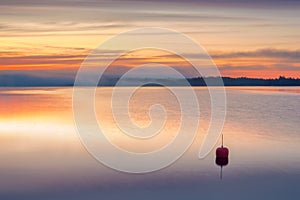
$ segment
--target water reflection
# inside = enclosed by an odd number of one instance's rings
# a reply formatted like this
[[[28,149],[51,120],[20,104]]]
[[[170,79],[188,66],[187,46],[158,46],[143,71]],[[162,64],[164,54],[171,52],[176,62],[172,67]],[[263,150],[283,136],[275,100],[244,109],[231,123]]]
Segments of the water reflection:
[[[0,199],[45,199],[45,195],[51,199],[145,199],[145,193],[149,199],[217,199],[225,196],[229,199],[299,199],[300,163],[300,139],[299,135],[300,113],[300,95],[292,95],[284,93],[270,93],[256,92],[257,88],[251,92],[242,88],[228,91],[228,112],[225,126],[223,131],[226,141],[226,146],[230,148],[230,162],[228,157],[216,156],[216,152],[212,152],[203,160],[197,159],[198,151],[208,126],[207,120],[210,116],[208,111],[210,106],[202,88],[198,88],[201,113],[203,119],[200,123],[199,133],[193,145],[186,154],[173,165],[161,171],[140,176],[133,176],[113,171],[96,162],[85,150],[81,144],[74,128],[72,116],[71,101],[72,88],[54,89],[40,88],[23,91],[22,88],[6,89],[0,88],[0,162]],[[148,109],[150,103],[155,101],[159,97],[152,94],[160,95],[160,102],[168,104],[167,111],[171,120],[167,122],[163,135],[147,143],[136,145],[137,141],[131,141],[121,134],[113,124],[113,117],[106,112],[106,102],[96,102],[96,107],[104,129],[110,130],[109,138],[119,146],[133,152],[146,152],[161,147],[173,137],[174,129],[180,125],[175,102],[171,105],[168,100],[173,97],[166,98],[161,88],[145,88],[133,98],[132,117],[137,124],[145,125],[150,121],[147,114],[139,115]],[[219,167],[227,172],[222,181],[218,181]],[[106,88],[103,95],[110,92],[111,88]]]

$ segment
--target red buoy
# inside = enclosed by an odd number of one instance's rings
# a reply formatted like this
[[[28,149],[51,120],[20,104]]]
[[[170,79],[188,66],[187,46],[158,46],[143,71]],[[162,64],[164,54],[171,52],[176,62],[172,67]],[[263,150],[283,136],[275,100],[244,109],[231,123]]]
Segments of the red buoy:
[[[222,147],[217,148],[216,153],[216,157],[219,158],[228,158],[229,154],[229,152],[228,148],[222,146]]]
[[[223,146],[223,133],[222,135],[222,146],[217,148],[216,151],[216,159],[215,161],[217,165],[221,167],[220,178],[221,180],[222,178],[222,169],[224,165],[225,167],[228,163],[229,149]]]

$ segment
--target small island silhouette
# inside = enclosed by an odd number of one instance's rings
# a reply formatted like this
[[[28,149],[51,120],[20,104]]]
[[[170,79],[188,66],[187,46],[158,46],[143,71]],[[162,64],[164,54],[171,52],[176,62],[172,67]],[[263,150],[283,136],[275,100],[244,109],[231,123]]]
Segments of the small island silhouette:
[[[300,78],[288,78],[281,76],[277,78],[264,79],[262,78],[255,78],[241,77],[237,78],[229,77],[222,77],[223,82],[224,86],[300,86]],[[182,86],[183,81],[176,79],[169,78],[161,79],[163,78],[158,79],[148,78],[150,79],[142,78],[131,78],[127,79],[126,83],[120,86],[138,86],[143,84],[140,84],[146,80],[150,83],[142,86],[148,87],[146,86]],[[198,77],[194,78],[185,78],[191,86],[207,86],[206,82],[209,83],[209,86],[220,86],[220,77]],[[115,86],[120,78],[118,77],[106,77],[100,79],[98,86]],[[156,83],[164,83],[162,85]]]
[[[227,77],[222,77],[223,82],[224,86],[300,86],[300,78],[287,78],[283,76],[278,77],[280,78],[267,79],[259,78],[253,78],[241,77],[237,78]],[[208,81],[209,86],[220,86],[220,77],[197,77],[195,78],[188,78],[186,79],[191,86],[206,86]],[[181,86],[182,81],[175,79],[168,78],[166,79],[149,79],[149,82],[154,82],[142,86]],[[101,79],[98,85],[101,86],[115,86],[120,78],[107,78]],[[138,86],[139,81],[143,79],[135,78],[137,79],[131,79],[126,82],[129,83],[121,86]],[[164,85],[156,84],[156,82],[164,83]]]
[[[298,78],[287,78],[283,76],[278,77],[280,78],[271,79],[253,78],[241,77],[237,78],[227,77],[222,77],[224,84],[224,86],[300,86],[300,79]],[[197,77],[199,78],[194,78],[188,79],[189,83],[193,86],[204,86],[206,85],[204,80],[213,80],[211,81],[212,83],[214,79],[217,79],[217,77],[207,77],[203,78],[201,77]]]

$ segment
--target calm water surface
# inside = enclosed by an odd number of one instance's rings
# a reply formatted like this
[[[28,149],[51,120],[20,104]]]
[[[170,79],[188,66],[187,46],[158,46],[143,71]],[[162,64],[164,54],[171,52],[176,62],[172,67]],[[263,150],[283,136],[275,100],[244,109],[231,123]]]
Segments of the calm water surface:
[[[191,120],[200,117],[200,124],[197,137],[190,149],[176,163],[165,169],[152,173],[141,175],[132,175],[114,171],[97,162],[83,147],[77,134],[73,120],[72,107],[72,88],[0,88],[0,199],[182,199],[300,199],[300,87],[231,87],[226,89],[228,105],[226,122],[224,128],[225,145],[230,149],[229,164],[223,168],[223,180],[219,178],[220,168],[215,163],[215,157],[214,150],[220,145],[220,141],[214,149],[205,159],[199,160],[198,153],[210,120],[210,107],[209,96],[205,88],[196,88],[201,110],[200,116],[191,116]],[[145,152],[154,150],[166,144],[176,133],[176,129],[180,122],[180,114],[178,104],[174,95],[163,88],[147,87],[137,91],[130,101],[130,111],[132,119],[135,123],[143,126],[150,123],[148,112],[149,107],[156,103],[164,104],[167,115],[166,125],[160,134],[150,140],[141,142],[128,139],[115,125],[110,109],[110,95],[113,88],[104,88],[98,89],[96,97],[96,109],[99,122],[105,130],[109,132],[109,139],[122,148],[136,152]]]

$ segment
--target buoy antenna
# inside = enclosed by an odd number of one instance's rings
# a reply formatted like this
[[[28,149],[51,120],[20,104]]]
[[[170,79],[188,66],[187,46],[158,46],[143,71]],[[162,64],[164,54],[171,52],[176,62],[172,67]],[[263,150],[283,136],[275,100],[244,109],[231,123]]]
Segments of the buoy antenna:
[[[223,132],[222,134],[222,149],[223,147]]]

